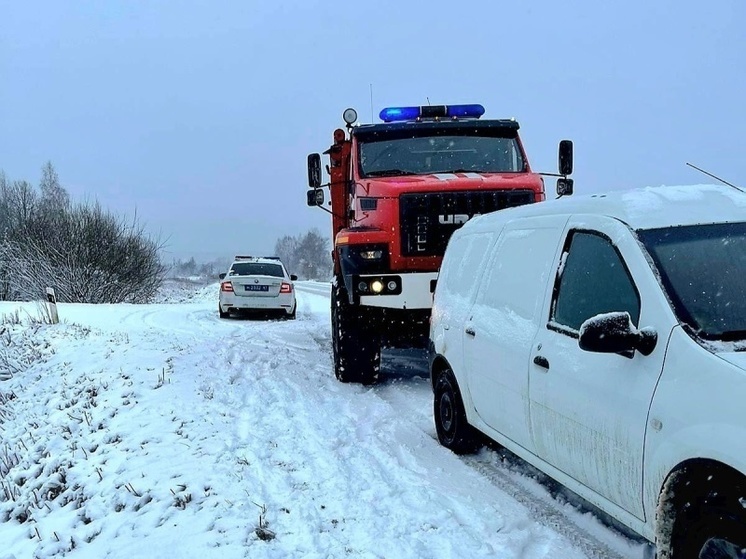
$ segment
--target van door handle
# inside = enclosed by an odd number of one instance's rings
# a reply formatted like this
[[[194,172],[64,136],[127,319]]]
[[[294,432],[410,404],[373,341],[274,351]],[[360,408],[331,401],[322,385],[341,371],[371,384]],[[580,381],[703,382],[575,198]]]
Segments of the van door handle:
[[[466,327],[465,332],[468,335],[473,337],[476,335],[475,330],[471,327]]]
[[[549,368],[549,363],[548,359],[542,356],[538,355],[536,355],[533,360],[533,363],[538,366],[548,370]]]

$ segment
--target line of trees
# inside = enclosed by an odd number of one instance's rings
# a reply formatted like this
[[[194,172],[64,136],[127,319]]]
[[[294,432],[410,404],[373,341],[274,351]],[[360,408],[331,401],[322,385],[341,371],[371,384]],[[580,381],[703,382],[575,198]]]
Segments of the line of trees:
[[[147,235],[136,216],[130,221],[105,210],[97,203],[71,203],[69,194],[61,185],[53,165],[49,162],[43,166],[41,180],[37,188],[25,180],[10,181],[0,170],[0,300],[29,300],[45,298],[45,287],[54,287],[59,301],[95,303],[144,302],[151,300],[160,284],[165,271],[159,260],[160,242]]]
[[[303,235],[293,236],[286,235],[276,241],[275,248],[275,255],[281,259],[291,274],[295,274],[301,279],[326,281],[330,279],[332,274],[332,262],[329,241],[327,237],[321,235],[317,228],[313,228]]]
[[[193,278],[215,280],[219,273],[227,271],[231,263],[231,258],[220,258],[204,263],[198,263],[193,256],[189,260],[175,259],[170,264],[166,273],[166,277],[182,279],[195,277]]]

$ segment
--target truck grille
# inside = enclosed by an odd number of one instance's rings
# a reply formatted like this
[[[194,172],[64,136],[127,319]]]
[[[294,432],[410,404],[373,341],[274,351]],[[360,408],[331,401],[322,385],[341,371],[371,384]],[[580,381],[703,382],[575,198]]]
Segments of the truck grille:
[[[534,202],[535,193],[530,190],[486,191],[470,191],[404,194],[399,197],[402,253],[403,256],[434,256],[443,254],[452,233],[473,216],[507,208]]]

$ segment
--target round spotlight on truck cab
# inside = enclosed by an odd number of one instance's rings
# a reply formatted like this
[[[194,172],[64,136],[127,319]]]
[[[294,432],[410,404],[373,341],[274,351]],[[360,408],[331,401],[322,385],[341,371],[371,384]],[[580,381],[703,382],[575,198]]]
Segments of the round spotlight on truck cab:
[[[374,280],[371,284],[371,288],[372,292],[377,294],[382,292],[384,288],[384,285],[382,281],[378,280]]]
[[[352,108],[347,108],[343,113],[343,119],[346,124],[351,125],[357,121],[358,116],[356,111]]]

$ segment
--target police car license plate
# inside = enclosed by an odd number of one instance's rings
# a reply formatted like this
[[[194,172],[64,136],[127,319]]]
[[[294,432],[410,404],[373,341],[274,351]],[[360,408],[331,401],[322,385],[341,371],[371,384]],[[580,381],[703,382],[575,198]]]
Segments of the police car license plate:
[[[264,292],[268,291],[268,285],[264,285],[248,284],[249,285],[245,285],[245,291],[255,291]]]

